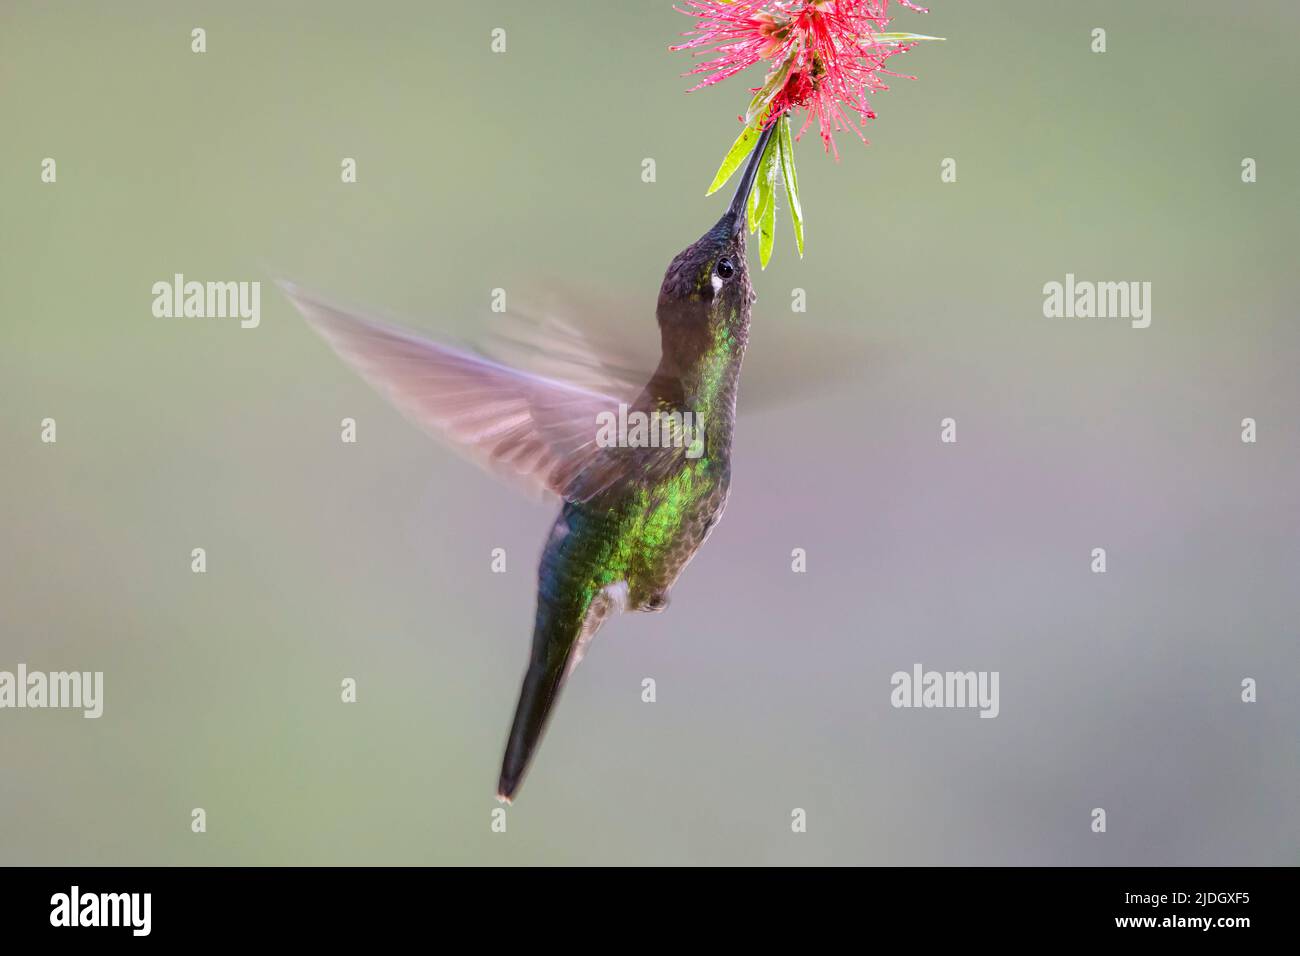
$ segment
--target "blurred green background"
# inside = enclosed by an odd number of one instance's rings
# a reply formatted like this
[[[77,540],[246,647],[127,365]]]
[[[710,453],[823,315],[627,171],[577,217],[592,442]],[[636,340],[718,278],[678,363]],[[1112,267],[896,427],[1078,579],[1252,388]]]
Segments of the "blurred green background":
[[[418,434],[329,353],[269,282],[277,275],[395,315],[439,338],[473,340],[489,319],[489,291],[561,281],[627,304],[613,325],[653,341],[653,300],[668,259],[712,224],[725,200],[702,197],[746,99],[741,80],[686,96],[688,59],[666,49],[690,23],[666,0],[651,3],[5,2],[0,11],[0,374],[4,381],[0,668],[104,670],[106,714],[96,722],[69,711],[0,711],[0,864],[641,863],[1270,864],[1297,862],[1297,488],[1297,60],[1295,3],[935,1],[928,17],[900,10],[894,28],[948,37],[893,61],[919,76],[875,97],[869,149],[842,135],[838,165],[809,137],[798,149],[809,248],[800,262],[783,220],[773,263],[761,276],[749,358],[756,379],[820,377],[816,356],[854,356],[851,375],[741,418],[729,512],[660,615],[625,617],[607,625],[571,683],[504,835],[489,830],[496,772],[529,642],[536,557],[551,518]],[[1001,672],[1001,715],[891,709],[889,675],[912,666]],[[150,285],[178,271],[195,280],[263,280],[261,324],[152,317]],[[1065,277],[1153,282],[1151,323],[1042,317],[1042,286]],[[939,444],[939,419],[958,420],[958,444]],[[1108,574],[1089,573],[1091,548],[1108,548]],[[338,441],[343,416],[359,420],[358,444]],[[1239,702],[1241,678],[1259,680],[1259,703]],[[1259,420],[1259,444],[1239,442],[1245,416]],[[507,548],[508,574],[489,573],[492,548]],[[38,441],[42,418],[58,420],[58,444]],[[341,158],[357,158],[358,183],[340,183]],[[191,548],[207,548],[208,573],[190,573]],[[358,703],[339,703],[342,678],[357,678]],[[207,810],[208,833],[190,833],[190,808]],[[790,573],[791,548],[807,549],[808,573]],[[58,184],[40,182],[42,158],[57,159]],[[1258,183],[1241,183],[1242,157],[1258,160]],[[1105,836],[1088,830],[1096,806],[1110,815]],[[207,53],[190,53],[191,28],[207,30]],[[790,832],[793,807],[808,811],[808,833]],[[1092,28],[1106,28],[1108,52],[1090,52]],[[641,703],[642,678],[656,678],[658,702]],[[957,160],[958,182],[940,183],[943,158]],[[791,289],[807,290],[808,312],[791,312]],[[506,29],[507,53],[489,51],[495,27]]]

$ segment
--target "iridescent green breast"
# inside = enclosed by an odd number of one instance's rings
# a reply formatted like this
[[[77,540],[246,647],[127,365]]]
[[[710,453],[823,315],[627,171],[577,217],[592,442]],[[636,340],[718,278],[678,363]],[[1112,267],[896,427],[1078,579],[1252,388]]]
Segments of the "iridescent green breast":
[[[652,608],[661,603],[669,588],[706,537],[725,506],[729,474],[727,464],[707,457],[684,461],[680,467],[653,484],[632,484],[612,488],[587,503],[566,503],[556,521],[539,569],[539,588],[549,602],[585,606],[603,589],[627,582],[627,610]]]

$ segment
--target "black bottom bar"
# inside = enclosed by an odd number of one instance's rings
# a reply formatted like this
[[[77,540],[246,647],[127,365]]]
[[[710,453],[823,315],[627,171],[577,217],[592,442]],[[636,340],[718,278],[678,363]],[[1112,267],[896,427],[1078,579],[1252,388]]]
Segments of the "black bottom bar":
[[[1280,933],[1292,922],[1295,870],[1283,868],[1109,869],[1020,869],[730,870],[724,874],[694,870],[624,870],[601,874],[418,869],[85,869],[4,869],[0,910],[6,941],[40,936],[43,942],[72,937],[83,944],[136,938],[205,943],[272,939],[375,942],[408,938],[412,931],[455,933],[467,942],[499,943],[504,932],[518,932],[522,946],[527,926],[563,927],[574,933],[612,923],[633,936],[648,934],[669,945],[675,927],[698,923],[730,938],[784,930],[818,936],[839,926],[863,940],[900,934],[919,943],[954,937],[985,941],[1106,936],[1146,941],[1209,939],[1230,945],[1259,931]]]

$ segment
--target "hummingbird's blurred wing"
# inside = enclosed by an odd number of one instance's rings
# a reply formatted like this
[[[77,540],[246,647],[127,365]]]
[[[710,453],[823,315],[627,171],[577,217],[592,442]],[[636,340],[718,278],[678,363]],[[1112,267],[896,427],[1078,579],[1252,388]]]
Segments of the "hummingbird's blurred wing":
[[[544,289],[529,290],[513,296],[509,312],[492,314],[480,340],[475,342],[475,348],[511,367],[620,398],[631,403],[650,378],[659,362],[659,332],[653,320],[637,323],[620,314],[616,303],[554,283]]]
[[[615,296],[554,281],[512,294],[509,313],[492,315],[484,337],[475,347],[510,366],[632,401],[656,368],[660,357],[659,332],[652,314],[632,314]],[[738,398],[739,412],[744,415],[786,407],[862,378],[882,361],[882,343],[864,339],[844,328],[806,320],[806,315],[763,310],[762,298],[757,305]]]
[[[580,480],[603,450],[596,442],[599,414],[617,411],[620,398],[515,369],[489,359],[429,341],[403,329],[335,306],[286,281],[280,286],[298,310],[343,360],[417,425],[489,471],[531,494],[587,497],[614,478],[605,464]]]

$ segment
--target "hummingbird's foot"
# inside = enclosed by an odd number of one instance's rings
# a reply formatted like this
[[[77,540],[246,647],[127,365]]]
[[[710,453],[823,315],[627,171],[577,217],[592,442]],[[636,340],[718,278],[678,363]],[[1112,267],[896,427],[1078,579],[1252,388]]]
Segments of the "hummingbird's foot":
[[[669,594],[667,590],[652,593],[648,598],[638,609],[642,611],[654,613],[660,612],[667,608],[669,604]]]

